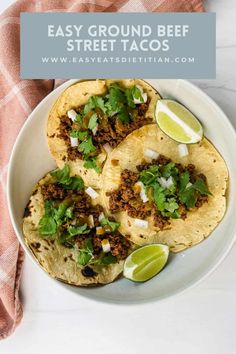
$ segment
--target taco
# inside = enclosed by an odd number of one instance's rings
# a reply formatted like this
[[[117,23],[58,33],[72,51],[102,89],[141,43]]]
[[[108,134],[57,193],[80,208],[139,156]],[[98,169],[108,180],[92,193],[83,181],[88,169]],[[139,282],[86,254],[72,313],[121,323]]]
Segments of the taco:
[[[205,137],[200,143],[188,145],[188,155],[184,157],[180,156],[178,144],[163,133],[156,124],[141,127],[129,135],[110,155],[104,167],[103,174],[104,183],[103,190],[103,197],[107,212],[114,214],[117,221],[121,223],[120,232],[130,236],[130,240],[139,245],[157,242],[168,245],[172,251],[177,252],[196,244],[206,238],[214,229],[223,217],[226,209],[226,193],[228,177],[227,167],[223,159],[213,145]]]
[[[130,133],[141,126],[148,124],[153,123],[156,100],[160,97],[154,88],[142,80],[126,79],[128,80],[98,80],[82,81],[75,84],[66,89],[59,97],[49,113],[47,129],[48,144],[52,155],[55,159],[58,166],[61,168],[67,163],[70,167],[73,174],[81,175],[87,182],[91,186],[97,188],[101,186],[102,182],[101,172],[107,155],[114,148]]]
[[[85,187],[82,178],[78,176],[71,177],[68,165],[61,170],[57,170],[47,175],[36,186],[26,208],[23,223],[23,231],[26,243],[43,269],[53,277],[67,283],[79,286],[91,286],[110,283],[118,277],[123,269],[123,263],[131,248],[131,243],[118,232],[119,223],[105,216],[100,201],[100,195],[90,187]]]

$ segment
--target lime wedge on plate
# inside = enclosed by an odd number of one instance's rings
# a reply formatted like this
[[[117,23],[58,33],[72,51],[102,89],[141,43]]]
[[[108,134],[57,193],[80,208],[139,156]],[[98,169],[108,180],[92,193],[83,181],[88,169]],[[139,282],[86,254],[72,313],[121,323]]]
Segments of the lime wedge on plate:
[[[125,262],[124,267],[123,275],[128,279],[137,282],[143,282],[148,280],[157,274],[162,270],[166,263],[168,258],[169,252],[169,247],[165,245],[161,244],[150,244],[152,245],[147,245],[140,248],[131,253],[127,258]]]
[[[178,142],[187,144],[199,142],[202,138],[203,134],[203,130],[201,125],[197,118],[185,107],[177,102],[172,100],[166,99],[162,99],[157,101],[156,110],[156,120],[161,130],[167,135],[171,138]]]

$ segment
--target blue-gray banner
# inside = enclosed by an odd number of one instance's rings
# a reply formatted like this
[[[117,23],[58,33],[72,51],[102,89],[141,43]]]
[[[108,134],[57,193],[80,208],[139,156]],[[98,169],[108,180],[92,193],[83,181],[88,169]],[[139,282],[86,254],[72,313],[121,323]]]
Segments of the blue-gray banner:
[[[105,78],[109,77],[124,78],[133,77],[140,78],[181,78],[192,79],[215,78],[216,65],[215,14],[211,13],[94,13],[21,13],[21,79],[44,78]]]

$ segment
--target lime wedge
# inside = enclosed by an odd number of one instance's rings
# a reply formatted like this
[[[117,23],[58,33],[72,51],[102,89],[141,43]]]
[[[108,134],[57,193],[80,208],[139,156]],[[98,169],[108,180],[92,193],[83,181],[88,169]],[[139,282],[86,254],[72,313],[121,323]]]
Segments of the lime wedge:
[[[169,252],[169,248],[167,245],[159,244],[150,244],[152,245],[147,245],[140,248],[131,253],[127,258],[124,265],[123,275],[128,279],[137,282],[143,282],[148,280],[157,274],[162,270],[166,263],[168,258]]]
[[[199,142],[202,138],[203,134],[203,130],[201,125],[197,118],[185,107],[177,102],[172,100],[166,99],[162,99],[157,101],[156,110],[156,120],[161,130],[167,135],[171,138],[178,142],[187,144]]]

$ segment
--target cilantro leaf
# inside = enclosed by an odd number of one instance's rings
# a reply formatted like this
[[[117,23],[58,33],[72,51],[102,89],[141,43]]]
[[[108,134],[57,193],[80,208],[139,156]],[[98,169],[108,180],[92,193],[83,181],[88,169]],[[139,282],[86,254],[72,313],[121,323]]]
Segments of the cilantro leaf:
[[[70,184],[68,185],[63,185],[63,187],[64,189],[79,190],[83,188],[84,187],[84,183],[83,179],[79,176],[72,176],[74,177],[70,177]]]
[[[119,120],[123,123],[129,123],[130,119],[130,116],[128,112],[126,107],[124,106],[122,107],[121,107],[117,115],[118,119],[121,119]]]
[[[127,99],[124,90],[117,84],[113,84],[108,87],[109,92],[108,101],[106,104],[110,113],[115,112],[117,113],[117,116],[120,121],[124,123],[128,123],[130,121],[130,117],[129,113],[127,109]]]
[[[172,213],[179,208],[179,206],[175,198],[173,197],[169,198],[168,198],[165,204],[165,210],[170,211],[168,212]]]
[[[190,175],[188,171],[185,171],[184,173],[180,175],[180,191],[184,191],[186,188],[190,180]]]
[[[102,97],[98,96],[91,96],[88,101],[87,103],[84,107],[84,114],[85,114],[91,111],[96,108],[100,108],[104,113],[106,113],[106,109],[105,105],[104,100]]]
[[[55,171],[51,172],[51,176],[55,178],[57,182],[63,185],[69,185],[71,181],[70,180],[70,169],[68,165],[65,165],[63,169],[56,169]]]
[[[69,207],[68,207],[65,213],[65,217],[68,219],[72,219],[73,217],[73,208],[75,207],[71,206]]]
[[[126,102],[126,98],[124,93],[121,87],[117,84],[111,84],[108,89],[109,93],[108,102],[112,111],[118,111],[122,108],[124,103]]]
[[[143,95],[142,97],[142,92],[140,90],[137,86],[133,86],[129,88],[128,87],[125,91],[125,93],[127,100],[128,106],[132,108],[135,108],[136,106],[134,102],[134,99],[138,99],[140,102],[144,102]]]
[[[44,215],[40,220],[39,223],[39,231],[40,235],[45,236],[49,235],[53,235],[56,234],[57,230],[57,224],[53,217]]]
[[[77,235],[86,234],[90,232],[90,229],[87,228],[87,224],[84,224],[80,226],[70,225],[68,229],[69,235],[72,237]]]
[[[112,231],[113,232],[114,232],[119,229],[120,223],[118,222],[111,221],[107,218],[103,218],[100,222],[101,225],[103,226],[107,225],[110,226],[110,227]]]
[[[50,201],[46,201],[44,205],[44,214],[42,218],[40,219],[39,224],[39,233],[43,236],[52,235],[56,234],[59,226],[63,223],[66,218],[68,218],[68,214],[66,213],[68,208],[66,204],[65,203],[61,203],[57,208],[52,205],[54,204]]]
[[[96,128],[98,125],[98,121],[97,123],[98,117],[96,113],[94,113],[90,118],[88,126],[88,129],[92,130]]]
[[[194,188],[193,189],[192,186],[182,191],[180,191],[179,195],[180,201],[186,205],[188,209],[191,208],[193,208],[195,205],[197,200],[197,196],[195,191]]]
[[[179,171],[175,164],[176,163],[171,162],[167,164],[163,166],[162,165],[162,170],[161,172],[163,177],[168,178],[171,176],[171,177],[175,177],[179,175]]]
[[[97,262],[98,265],[107,265],[112,264],[117,262],[117,257],[113,256],[110,252],[106,254],[103,254],[103,255]]]
[[[85,139],[87,140],[83,140],[81,144],[80,144],[78,148],[80,152],[81,152],[85,155],[87,155],[95,151],[96,151],[96,147],[93,144],[92,138],[90,135],[89,137]]]
[[[57,209],[53,207],[54,219],[56,222],[58,226],[63,222],[63,219],[65,215],[67,209],[67,205],[65,203],[61,203]]]
[[[80,141],[83,141],[87,139],[89,134],[88,133],[87,131],[79,131],[78,133],[78,137]]]
[[[202,178],[197,178],[195,182],[192,186],[193,188],[199,192],[204,195],[211,195],[211,193],[208,188],[206,184]]]
[[[73,128],[70,132],[69,135],[70,137],[74,138],[78,138],[79,137],[79,133],[80,133],[78,130]]]
[[[77,264],[81,266],[87,266],[85,265],[89,264],[90,260],[92,259],[92,255],[91,254],[84,251],[85,250],[80,250],[77,260]]]
[[[135,108],[136,106],[134,102],[133,91],[132,93],[132,88],[127,88],[129,89],[126,89],[125,93],[127,100],[128,106],[131,108]]]
[[[91,238],[88,238],[85,243],[84,248],[79,250],[79,254],[77,260],[77,264],[80,266],[85,266],[90,262],[93,257],[93,247]]]
[[[157,207],[160,211],[163,211],[165,208],[165,204],[166,198],[164,190],[158,183],[155,183],[153,186],[154,190],[153,195],[154,201]]]
[[[82,125],[83,123],[83,119],[82,114],[78,113],[74,120],[74,122],[79,124]]]
[[[154,183],[160,175],[159,168],[159,166],[155,165],[151,166],[149,167],[151,168],[141,171],[140,176],[140,181],[145,185],[150,185]]]
[[[93,157],[89,158],[85,158],[84,167],[88,169],[93,169],[99,174],[100,174],[102,170],[100,166],[97,163],[97,159],[96,157]]]
[[[79,190],[83,188],[84,187],[84,183],[82,178],[79,176],[70,177],[70,169],[68,165],[64,165],[66,166],[62,169],[58,169],[52,172],[51,171],[51,176],[56,179],[56,180],[64,189]]]

